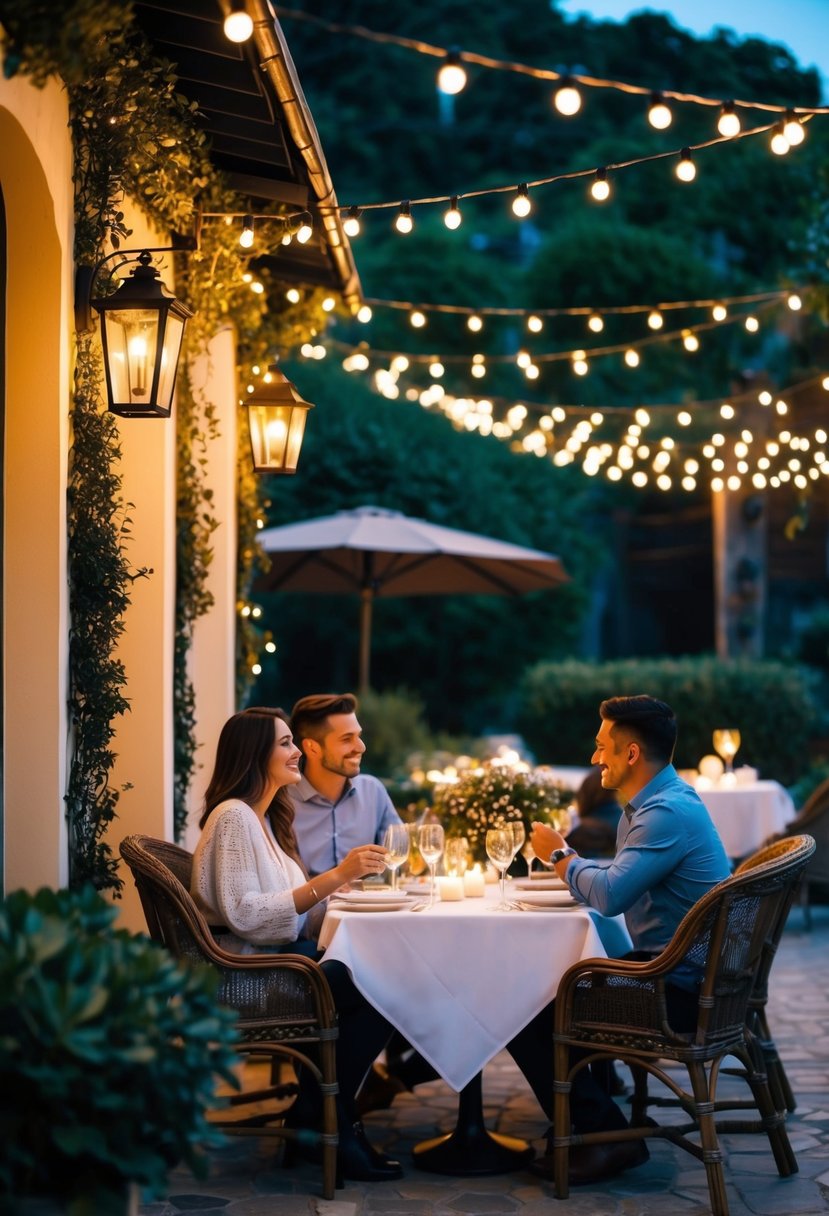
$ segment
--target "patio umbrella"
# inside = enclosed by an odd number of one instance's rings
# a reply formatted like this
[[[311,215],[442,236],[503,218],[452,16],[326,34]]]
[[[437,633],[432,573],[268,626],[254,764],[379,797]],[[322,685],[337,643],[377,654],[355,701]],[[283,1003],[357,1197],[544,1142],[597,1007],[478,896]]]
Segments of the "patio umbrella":
[[[327,594],[359,593],[361,599],[359,669],[359,689],[368,689],[372,607],[375,597],[460,594],[521,595],[531,591],[551,589],[569,578],[557,556],[476,534],[447,528],[391,510],[370,506],[364,506],[327,516],[262,531],[258,537],[271,560],[271,568],[257,580],[256,589]]]

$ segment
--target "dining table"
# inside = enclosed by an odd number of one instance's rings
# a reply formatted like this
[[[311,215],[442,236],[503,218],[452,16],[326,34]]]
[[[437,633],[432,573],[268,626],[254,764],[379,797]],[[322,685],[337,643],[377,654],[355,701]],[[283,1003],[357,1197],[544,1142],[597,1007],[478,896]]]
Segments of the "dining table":
[[[720,778],[715,784],[699,780],[696,784],[697,792],[704,803],[719,834],[729,859],[740,860],[757,851],[770,836],[783,830],[796,814],[796,808],[786,789],[776,781],[770,780],[741,781],[736,779],[730,782]]]
[[[521,1167],[533,1156],[527,1143],[487,1131],[483,1120],[481,1074],[486,1064],[555,997],[561,977],[570,966],[589,957],[619,956],[632,948],[623,918],[607,918],[577,902],[553,879],[508,882],[509,911],[499,910],[496,885],[488,885],[484,897],[427,903],[424,898],[402,898],[396,908],[367,900],[330,900],[319,938],[325,960],[337,959],[347,966],[358,989],[459,1094],[458,1122],[453,1132],[415,1146],[414,1164],[432,1172],[461,1175],[498,1173]]]

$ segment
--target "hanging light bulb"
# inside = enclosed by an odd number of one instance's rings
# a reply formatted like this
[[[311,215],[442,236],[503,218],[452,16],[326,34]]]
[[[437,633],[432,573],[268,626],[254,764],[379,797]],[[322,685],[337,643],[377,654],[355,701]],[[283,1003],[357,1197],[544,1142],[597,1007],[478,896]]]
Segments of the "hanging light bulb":
[[[604,321],[601,315],[597,313],[592,313],[588,318],[587,324],[591,332],[598,333],[602,332],[604,328]]]
[[[748,315],[745,319],[745,327],[747,331],[753,333],[759,331],[759,321],[754,315]]]
[[[406,234],[411,233],[413,226],[413,219],[412,219],[409,201],[405,201],[401,203],[398,215],[395,220],[395,227],[398,232],[402,234]]]
[[[770,142],[770,150],[776,155],[781,156],[787,154],[790,149],[790,144],[785,132],[783,123],[782,122],[775,125]]]
[[[696,167],[691,157],[690,150],[688,147],[681,149],[680,155],[680,159],[676,166],[675,171],[677,178],[681,181],[687,183],[693,181],[696,176]]]
[[[247,41],[253,33],[253,20],[245,10],[244,0],[231,0],[230,7],[223,24],[223,32],[228,40],[235,43],[242,43]]]
[[[715,304],[712,309],[712,317],[715,321],[720,322],[726,319],[727,315],[727,308],[722,304]]]
[[[359,235],[361,231],[360,215],[361,213],[359,207],[355,206],[350,206],[347,217],[343,223],[343,230],[349,238],[353,238]]]
[[[698,351],[699,347],[699,338],[690,330],[682,330],[683,347],[690,353],[694,353]]]
[[[480,316],[473,314],[467,318],[467,328],[472,332],[480,332],[483,327],[483,322]]]
[[[246,215],[243,219],[242,231],[239,240],[240,246],[246,249],[251,248],[254,243],[254,221],[252,215]]]
[[[357,315],[357,319],[359,322],[364,324],[369,322],[372,318],[373,313],[371,307],[365,304],[359,308]]]
[[[795,311],[799,311],[802,307],[802,299],[798,294],[792,293],[787,298],[787,304],[790,310]]]
[[[446,227],[451,230],[457,229],[462,224],[462,216],[458,204],[458,196],[451,196],[449,209],[444,213],[444,222]]]
[[[301,298],[301,293],[295,288],[291,288],[286,291],[286,299],[292,304],[296,304],[300,302]]]
[[[313,234],[313,226],[311,214],[307,212],[303,212],[299,217],[299,226],[296,233],[296,238],[299,243],[304,245],[308,242]]]
[[[648,314],[648,327],[653,330],[658,330],[663,327],[664,321],[662,313],[655,309]]]
[[[532,313],[527,319],[527,329],[533,333],[539,333],[543,328],[543,322],[542,318]]]
[[[735,108],[734,103],[729,101],[723,104],[718,120],[717,127],[719,134],[726,138],[732,138],[741,132],[741,120]]]
[[[673,115],[669,107],[660,93],[654,92],[651,96],[651,100],[648,112],[648,120],[651,126],[658,130],[666,130],[671,124]]]
[[[426,325],[427,321],[425,314],[419,310],[414,310],[410,315],[410,324],[415,328],[422,328]]]
[[[590,188],[590,192],[594,200],[601,202],[606,201],[610,195],[610,187],[607,178],[607,172],[606,168],[596,168],[595,176]]]
[[[437,74],[437,87],[440,92],[449,95],[457,95],[463,90],[467,83],[467,74],[458,51],[454,50],[447,53],[446,57]]]
[[[512,203],[512,210],[514,215],[519,218],[524,218],[529,215],[532,208],[532,205],[528,195],[528,188],[526,183],[521,183],[517,189],[516,195]]]
[[[556,109],[562,116],[571,117],[578,113],[581,108],[582,102],[581,93],[570,78],[564,76],[554,95],[553,102]]]
[[[640,362],[640,357],[638,352],[633,348],[628,348],[624,354],[624,361],[627,366],[631,368],[634,368],[638,366]]]
[[[783,127],[783,133],[789,144],[792,147],[800,145],[805,140],[805,129],[801,122],[793,112],[789,111],[786,116]]]

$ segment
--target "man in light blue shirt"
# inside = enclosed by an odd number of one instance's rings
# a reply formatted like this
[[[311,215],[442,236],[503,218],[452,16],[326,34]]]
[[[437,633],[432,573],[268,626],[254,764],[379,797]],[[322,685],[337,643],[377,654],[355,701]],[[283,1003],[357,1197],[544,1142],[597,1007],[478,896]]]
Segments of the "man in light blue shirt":
[[[685,914],[706,892],[729,875],[730,867],[724,847],[697,792],[680,779],[672,764],[677,732],[676,717],[668,705],[649,696],[611,698],[600,705],[601,722],[591,763],[600,766],[603,788],[615,790],[624,809],[617,829],[616,856],[611,860],[585,860],[550,826],[534,823],[530,840],[537,857],[553,866],[575,895],[592,908],[608,916],[624,914],[636,958],[653,958],[668,944]],[[552,1003],[508,1045],[546,1112],[552,1113],[553,1078],[551,1066]],[[643,1141],[579,1147],[571,1153],[571,1183],[575,1185],[612,1175],[648,1159]],[[575,1130],[581,1133],[626,1126],[623,1114],[586,1068],[575,1076],[571,1096],[571,1111]],[[700,972],[685,963],[675,970],[667,987],[668,1014],[675,1030],[691,1030],[695,1025]],[[546,1177],[553,1165],[551,1156],[537,1165]]]
[[[402,822],[384,786],[376,778],[360,773],[362,757],[366,749],[356,711],[358,702],[352,694],[322,694],[302,698],[292,707],[291,724],[294,739],[303,752],[301,781],[288,789],[295,808],[294,826],[299,852],[311,877],[338,865],[353,847],[373,842],[381,845],[387,825]]]

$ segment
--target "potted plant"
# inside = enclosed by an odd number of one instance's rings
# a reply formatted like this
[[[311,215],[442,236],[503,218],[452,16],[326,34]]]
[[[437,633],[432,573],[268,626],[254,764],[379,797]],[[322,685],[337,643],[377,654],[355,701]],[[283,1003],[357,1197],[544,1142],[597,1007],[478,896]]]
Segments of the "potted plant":
[[[122,1216],[139,1186],[156,1195],[163,1189],[168,1169],[183,1160],[201,1177],[207,1168],[203,1150],[221,1138],[205,1117],[214,1100],[216,1075],[233,1082],[234,1013],[215,1004],[215,978],[208,968],[185,968],[149,939],[113,927],[117,912],[90,887],[75,891],[14,892],[0,908],[0,1212],[59,1212],[71,1216]]]

